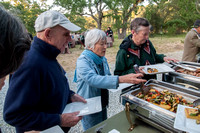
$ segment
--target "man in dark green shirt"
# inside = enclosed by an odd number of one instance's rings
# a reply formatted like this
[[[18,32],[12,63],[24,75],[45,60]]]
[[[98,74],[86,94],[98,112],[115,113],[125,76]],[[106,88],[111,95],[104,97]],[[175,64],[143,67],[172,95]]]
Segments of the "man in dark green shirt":
[[[168,62],[172,60],[173,61],[177,61],[174,59],[166,57],[164,54],[157,54],[155,49],[153,45],[149,39],[150,25],[148,21],[144,18],[135,18],[131,23],[131,32],[132,34],[128,36],[128,37],[124,39],[120,46],[120,49],[117,54],[116,61],[115,69],[114,74],[117,75],[123,75],[131,73],[135,73],[133,67],[136,63],[139,66],[150,65],[158,63],[163,63],[164,61]]]

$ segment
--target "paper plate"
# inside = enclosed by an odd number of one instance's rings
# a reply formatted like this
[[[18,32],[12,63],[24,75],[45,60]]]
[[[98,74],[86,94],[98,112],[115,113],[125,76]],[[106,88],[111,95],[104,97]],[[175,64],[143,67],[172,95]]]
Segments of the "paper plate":
[[[191,107],[190,107],[182,105],[178,104],[177,112],[176,115],[174,124],[174,128],[184,131],[191,133],[199,133],[200,129],[200,125],[196,124],[196,120],[192,119],[186,118],[185,113],[185,109],[186,107],[189,108],[193,108]]]
[[[164,64],[154,64],[156,65],[152,65],[140,66],[145,68],[141,69],[143,70],[145,74],[149,74],[150,75],[155,74],[166,73],[170,72],[174,72],[175,70]],[[149,73],[147,70],[149,69],[147,68],[154,68],[158,70],[158,72]]]
[[[94,97],[92,98],[86,99],[87,103],[79,102],[74,102],[66,105],[65,110],[64,108],[63,113],[70,113],[80,111],[80,114],[79,112],[78,116],[82,116],[95,113],[98,112],[100,112],[102,109],[101,102],[101,98],[99,95],[98,97]]]

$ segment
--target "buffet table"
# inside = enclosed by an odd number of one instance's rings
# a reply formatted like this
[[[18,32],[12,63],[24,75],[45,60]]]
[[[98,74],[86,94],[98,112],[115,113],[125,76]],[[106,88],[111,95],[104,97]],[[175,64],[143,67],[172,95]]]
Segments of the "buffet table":
[[[148,100],[138,98],[138,94],[142,92],[139,85],[132,85],[130,86],[126,86],[121,92],[120,98],[121,100],[121,104],[125,106],[125,110],[108,119],[84,132],[87,133],[152,133],[160,132],[169,133],[186,133],[180,128],[175,128],[174,123],[175,123],[177,104],[178,106],[179,102],[170,104],[171,109],[167,109],[152,103],[154,102],[148,102]],[[199,73],[200,69],[200,64],[198,63],[185,62],[181,62],[175,66],[170,66],[175,70],[171,72],[164,73],[162,77],[163,81],[151,79],[145,83],[145,88],[148,93],[150,89],[155,89],[158,93],[167,91],[170,92],[170,95],[179,96],[179,99],[183,99],[187,101],[188,103],[192,104],[195,100],[200,99],[200,76],[193,73],[186,73],[184,68],[188,67],[194,69],[196,69],[196,73]],[[182,73],[179,72],[180,68]],[[170,102],[168,100],[167,104]]]
[[[161,131],[149,125],[144,122],[138,120],[137,123],[140,123],[134,128],[135,129],[130,132],[128,130],[130,127],[130,125],[125,116],[125,111],[123,111],[115,115],[99,124],[91,128],[84,132],[85,133],[108,133],[112,130],[115,129],[121,133],[160,133]],[[136,117],[132,117],[132,121],[135,122],[136,118],[135,120]],[[133,113],[132,116],[134,116]]]

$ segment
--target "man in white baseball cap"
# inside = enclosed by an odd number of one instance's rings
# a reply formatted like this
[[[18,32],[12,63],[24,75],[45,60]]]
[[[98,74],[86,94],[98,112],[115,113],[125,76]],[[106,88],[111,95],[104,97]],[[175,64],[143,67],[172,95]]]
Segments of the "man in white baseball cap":
[[[18,70],[13,74],[10,80],[9,91],[6,98],[6,102],[9,102],[9,107],[4,109],[4,115],[7,122],[11,125],[16,127],[16,133],[23,133],[27,131],[33,131],[31,130],[41,131],[54,126],[58,125],[62,128],[64,132],[68,132],[70,128],[78,123],[83,117],[77,116],[79,112],[61,114],[67,104],[73,102],[82,102],[86,103],[86,100],[77,94],[70,90],[67,78],[66,78],[64,70],[58,62],[56,58],[60,52],[65,49],[65,47],[71,39],[70,31],[76,31],[81,29],[77,26],[69,21],[65,16],[60,13],[56,11],[47,11],[38,16],[35,22],[35,28],[37,35],[35,36],[30,49],[27,53],[22,64]]]
[[[57,25],[59,25],[66,29],[70,31],[77,31],[81,29],[80,27],[70,22],[66,17],[66,16],[56,11],[52,10],[53,11],[48,11],[44,12],[41,14],[39,16],[36,20],[35,23],[35,27],[34,25],[36,32],[39,32],[47,28],[49,28],[53,27]]]

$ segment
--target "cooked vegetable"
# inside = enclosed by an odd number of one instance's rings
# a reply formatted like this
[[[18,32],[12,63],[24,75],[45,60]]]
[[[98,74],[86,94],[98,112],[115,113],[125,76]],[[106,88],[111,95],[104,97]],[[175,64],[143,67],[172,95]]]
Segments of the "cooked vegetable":
[[[147,72],[150,73],[154,73],[159,71],[155,68],[147,68]]]
[[[154,103],[154,104],[171,111],[174,112],[176,112],[178,104],[180,104],[190,106],[193,104],[189,102],[181,96],[170,92],[168,90],[164,90],[161,92],[157,91],[159,90],[154,89],[150,89],[148,94],[144,96],[142,93],[137,94],[136,96],[139,98],[144,99],[144,100],[149,102]]]
[[[188,115],[193,116],[197,116],[197,113],[191,113]]]

